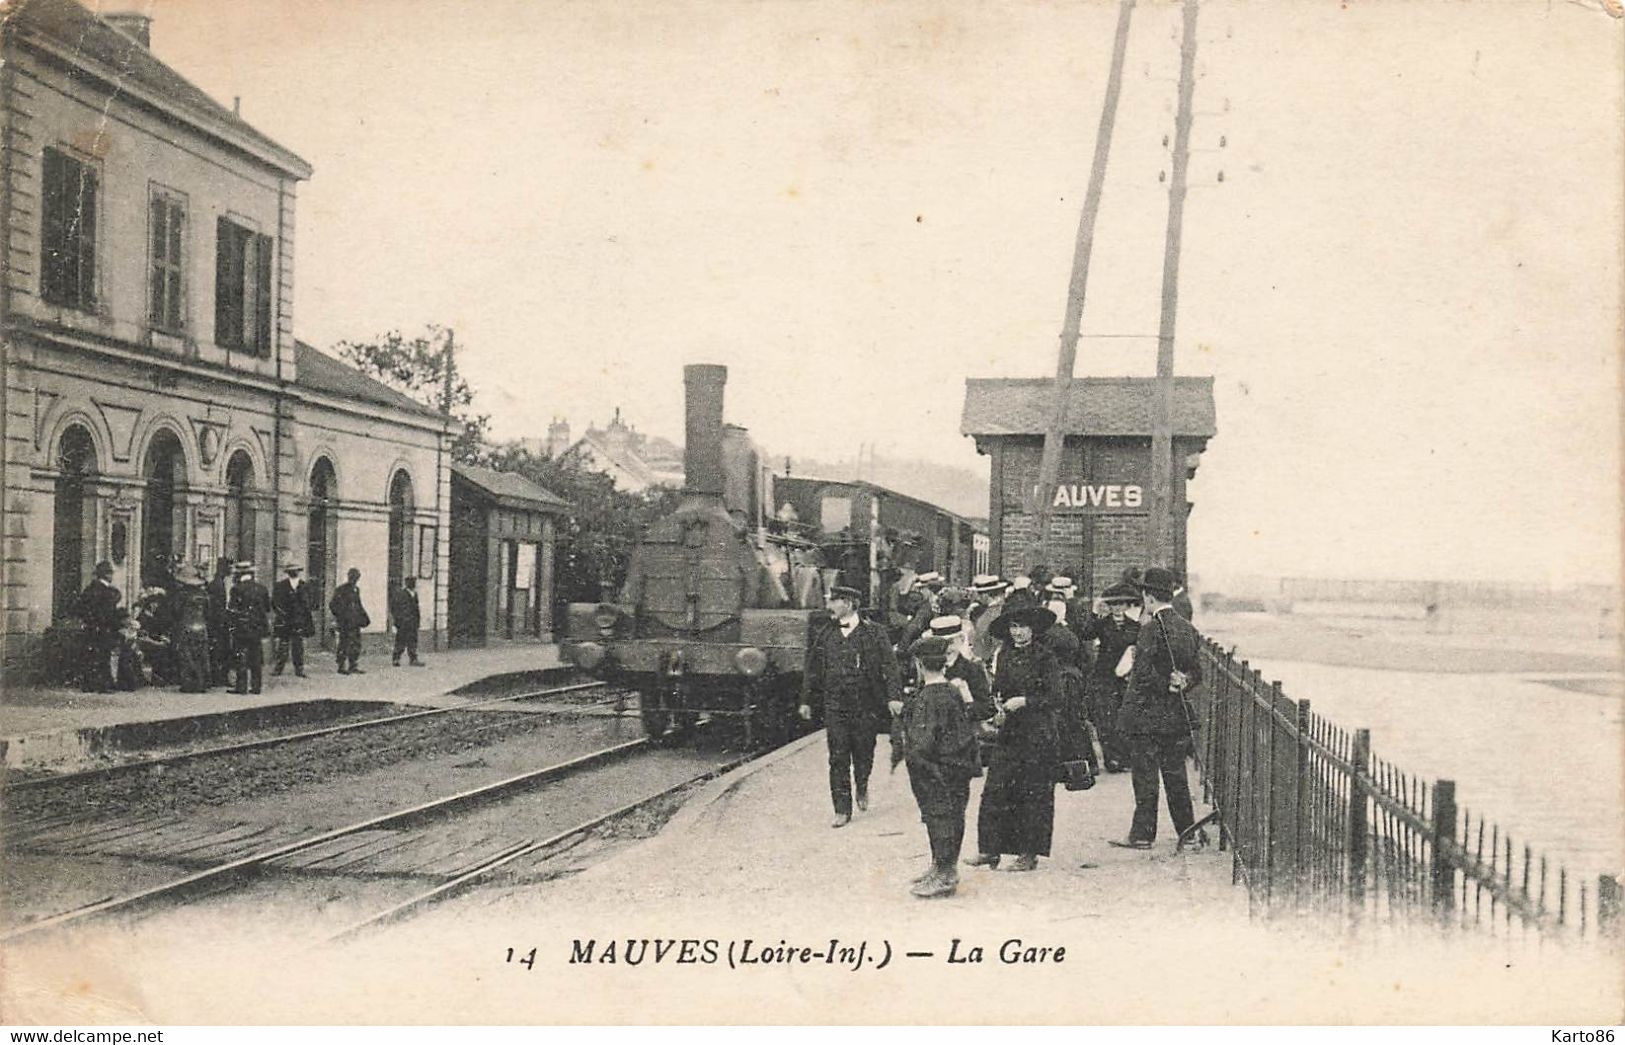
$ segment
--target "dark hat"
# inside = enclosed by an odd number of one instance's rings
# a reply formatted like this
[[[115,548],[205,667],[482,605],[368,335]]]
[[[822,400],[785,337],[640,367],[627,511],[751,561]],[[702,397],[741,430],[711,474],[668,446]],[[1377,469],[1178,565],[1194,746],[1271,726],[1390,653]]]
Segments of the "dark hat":
[[[1029,588],[1019,588],[1011,591],[1008,596],[1005,604],[1007,611],[1024,607],[1041,605],[1038,593]]]
[[[110,561],[104,560],[97,563],[94,568],[94,575],[98,577],[110,577],[114,575],[115,571],[113,566]]]
[[[1000,640],[1009,640],[1009,629],[1014,624],[1024,624],[1032,628],[1035,634],[1040,634],[1054,624],[1056,617],[1051,611],[1035,604],[1024,604],[1011,609],[1007,606],[1005,610],[990,626],[989,635]]]
[[[1106,603],[1119,602],[1136,603],[1141,599],[1138,590],[1131,584],[1121,582],[1107,587],[1102,594],[1102,598]]]
[[[835,585],[830,588],[826,600],[843,599],[851,602],[855,605],[862,605],[862,593],[854,587],[843,585]]]
[[[1159,567],[1152,567],[1145,570],[1136,584],[1140,589],[1171,597],[1175,588],[1179,586],[1177,579],[1173,572],[1165,568]]]
[[[347,570],[347,577],[352,580],[359,578],[361,576],[361,572],[358,568],[352,567]]]
[[[940,658],[945,657],[950,643],[946,638],[935,635],[924,635],[914,641],[910,647],[910,655],[920,658],[933,657]]]

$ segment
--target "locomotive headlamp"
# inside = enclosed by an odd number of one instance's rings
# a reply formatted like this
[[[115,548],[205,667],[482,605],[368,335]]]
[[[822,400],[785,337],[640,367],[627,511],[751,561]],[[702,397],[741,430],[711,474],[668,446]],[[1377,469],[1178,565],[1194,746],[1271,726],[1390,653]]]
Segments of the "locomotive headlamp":
[[[603,660],[607,649],[599,643],[587,641],[575,644],[567,648],[577,666],[589,671],[597,667]]]
[[[762,675],[768,666],[768,657],[761,649],[754,647],[746,647],[737,651],[734,657],[734,662],[737,668],[742,674],[753,678]]]

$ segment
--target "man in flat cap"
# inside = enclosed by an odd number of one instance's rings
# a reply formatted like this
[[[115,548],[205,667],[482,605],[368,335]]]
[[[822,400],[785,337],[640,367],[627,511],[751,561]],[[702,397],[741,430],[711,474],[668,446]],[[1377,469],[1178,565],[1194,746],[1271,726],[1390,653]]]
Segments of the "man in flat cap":
[[[364,607],[359,589],[361,570],[352,566],[347,572],[347,581],[335,588],[329,606],[339,633],[338,647],[336,653],[338,674],[357,674],[366,672],[358,666],[361,642],[361,632],[370,625],[370,617]]]
[[[851,820],[855,789],[857,809],[867,810],[867,787],[872,768],[876,736],[889,717],[888,703],[901,700],[901,678],[887,633],[881,625],[861,619],[857,611],[862,596],[854,587],[834,586],[826,597],[830,621],[820,628],[807,650],[799,715],[810,721],[815,701],[822,704],[828,744],[830,793],[835,813],[832,827],[843,827]]]
[[[296,677],[305,677],[304,639],[315,635],[314,619],[307,586],[303,582],[303,566],[290,560],[284,567],[285,577],[277,582],[273,591],[272,604],[274,616],[275,657],[272,670],[272,675],[282,675],[291,654]]]

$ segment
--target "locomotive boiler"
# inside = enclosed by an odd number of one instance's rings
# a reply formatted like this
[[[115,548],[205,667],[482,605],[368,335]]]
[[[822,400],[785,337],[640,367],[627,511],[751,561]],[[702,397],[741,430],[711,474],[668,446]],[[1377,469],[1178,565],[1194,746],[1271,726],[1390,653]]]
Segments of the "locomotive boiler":
[[[677,509],[650,526],[631,556],[624,586],[616,602],[570,604],[562,653],[569,662],[613,683],[636,689],[644,730],[654,738],[684,733],[702,716],[738,719],[749,743],[780,741],[794,729],[805,654],[813,628],[824,615],[822,588],[812,543],[770,533],[763,524],[770,480],[744,430],[723,424],[724,366],[685,365],[685,489]]]

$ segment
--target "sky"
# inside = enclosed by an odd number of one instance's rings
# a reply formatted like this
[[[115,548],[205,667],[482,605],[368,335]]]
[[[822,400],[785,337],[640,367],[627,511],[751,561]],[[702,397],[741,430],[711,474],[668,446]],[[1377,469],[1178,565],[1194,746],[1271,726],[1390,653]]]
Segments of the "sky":
[[[462,368],[500,437],[542,434],[552,417],[603,424],[617,406],[642,430],[680,438],[684,362],[729,365],[728,415],[776,453],[833,459],[875,442],[879,452],[988,469],[958,428],[965,378],[1051,376],[1117,15],[1116,3],[626,2],[378,0],[133,0],[152,13],[154,53],[315,166],[299,193],[295,329],[316,346],[435,323],[457,330]],[[1195,573],[1618,582],[1620,570],[1625,25],[1595,0],[1204,3],[1199,20],[1193,147],[1175,345],[1179,373],[1214,375],[1219,425],[1191,488],[1190,564]],[[1078,375],[1152,374],[1159,304],[1178,55],[1178,4],[1142,1],[1136,8],[1084,314]]]

